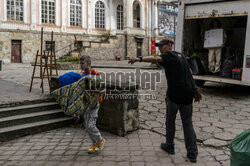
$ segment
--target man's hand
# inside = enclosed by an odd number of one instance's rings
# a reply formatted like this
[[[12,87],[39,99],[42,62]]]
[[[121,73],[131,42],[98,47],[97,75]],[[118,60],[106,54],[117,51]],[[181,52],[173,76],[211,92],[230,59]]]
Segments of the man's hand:
[[[194,102],[199,102],[202,98],[202,96],[199,91],[198,88],[196,88],[195,93]]]
[[[139,58],[129,57],[128,56],[128,61],[129,59],[128,63],[133,64],[136,62],[139,62],[141,60]]]

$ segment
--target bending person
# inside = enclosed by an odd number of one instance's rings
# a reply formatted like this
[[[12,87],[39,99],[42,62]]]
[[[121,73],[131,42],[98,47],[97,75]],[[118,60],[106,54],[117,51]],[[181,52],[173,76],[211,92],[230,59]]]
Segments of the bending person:
[[[63,110],[65,114],[76,117],[81,117],[83,124],[93,143],[88,150],[88,153],[93,153],[101,151],[103,148],[106,140],[102,137],[100,132],[96,126],[96,122],[98,117],[98,113],[100,105],[102,98],[99,73],[95,70],[91,70],[91,60],[89,56],[82,56],[80,59],[80,64],[82,71],[82,76],[75,73],[70,72],[63,75],[59,77],[60,88],[53,91],[52,93]]]

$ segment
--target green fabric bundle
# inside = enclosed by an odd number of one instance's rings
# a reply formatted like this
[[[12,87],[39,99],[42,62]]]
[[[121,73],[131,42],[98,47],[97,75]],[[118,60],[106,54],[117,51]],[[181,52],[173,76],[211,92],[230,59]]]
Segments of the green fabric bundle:
[[[232,140],[230,144],[231,156],[231,166],[250,166],[250,129],[249,129],[247,130],[246,130],[237,136]]]

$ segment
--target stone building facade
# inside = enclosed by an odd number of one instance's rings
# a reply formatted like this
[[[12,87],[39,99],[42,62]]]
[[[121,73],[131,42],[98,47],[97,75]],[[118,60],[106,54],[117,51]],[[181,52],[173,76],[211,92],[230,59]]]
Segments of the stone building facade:
[[[94,59],[99,60],[113,60],[116,56],[120,56],[122,60],[128,57],[133,57],[141,55],[146,56],[151,54],[151,44],[153,28],[152,22],[153,10],[155,4],[155,0],[0,0],[0,59],[5,63],[17,62],[22,63],[28,63],[34,61],[37,50],[40,50],[41,44],[41,28],[43,28],[43,50],[49,50],[51,39],[51,32],[53,31],[55,50],[57,57],[65,56],[76,49],[74,34],[77,38],[81,47],[84,48],[85,53],[89,55]]]

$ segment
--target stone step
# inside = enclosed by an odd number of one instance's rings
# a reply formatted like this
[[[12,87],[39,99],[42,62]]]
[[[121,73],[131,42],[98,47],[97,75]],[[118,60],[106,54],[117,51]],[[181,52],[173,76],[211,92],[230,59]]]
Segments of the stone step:
[[[42,121],[29,123],[20,125],[13,126],[9,127],[1,128],[0,133],[0,142],[6,141],[23,136],[31,134],[33,134],[50,130],[66,126],[73,123],[76,120],[70,117],[63,117],[61,118],[54,119]]]
[[[46,102],[48,103],[43,103],[28,105],[26,105],[14,107],[0,108],[0,116],[1,118],[10,116],[14,116],[18,115],[31,113],[35,112],[46,111],[55,109],[59,109],[61,107],[55,102]]]
[[[15,125],[19,125],[34,122],[45,120],[53,119],[67,116],[65,115],[64,115],[63,111],[59,109],[55,109],[57,110],[52,110],[37,112],[30,113],[18,115],[1,118],[0,119],[0,128],[13,126]]]
[[[21,101],[12,102],[8,103],[0,103],[0,108],[4,108],[13,107],[22,106],[26,105],[37,104],[49,102],[55,102],[55,100],[52,96],[48,95],[45,95],[48,97],[37,99],[33,99]]]

